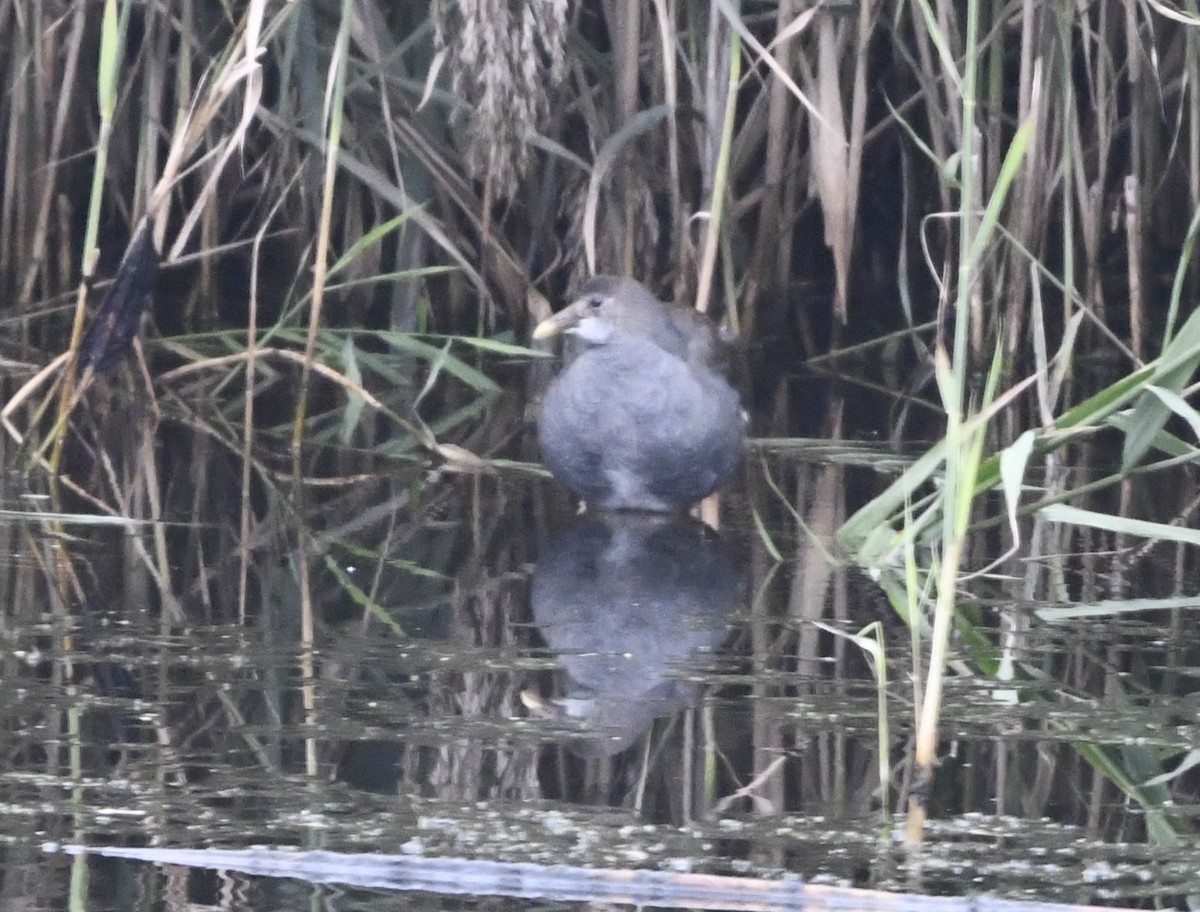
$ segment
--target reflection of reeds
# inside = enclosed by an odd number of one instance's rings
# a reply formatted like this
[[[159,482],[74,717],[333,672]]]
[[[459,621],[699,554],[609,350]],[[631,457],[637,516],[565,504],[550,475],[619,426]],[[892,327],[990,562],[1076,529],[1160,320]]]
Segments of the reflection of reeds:
[[[34,488],[62,486],[50,527],[91,541],[107,558],[63,565],[29,533],[2,533],[40,558],[0,583],[7,621],[29,620],[28,605],[49,603],[64,616],[99,588],[110,605],[142,605],[167,625],[267,618],[291,638],[298,601],[310,606],[305,636],[332,638],[347,617],[396,637],[410,625],[397,606],[438,604],[464,575],[459,558],[502,546],[484,495],[505,492],[499,471],[528,459],[514,371],[534,286],[554,298],[589,268],[626,273],[724,314],[763,358],[757,385],[779,417],[755,416],[766,437],[794,436],[790,376],[804,354],[873,391],[881,415],[893,401],[913,405],[914,438],[939,440],[881,481],[860,467],[844,503],[833,476],[792,466],[753,497],[762,628],[748,638],[762,700],[733,789],[755,782],[759,809],[784,807],[791,796],[773,775],[782,751],[814,791],[860,810],[876,779],[837,765],[874,749],[839,734],[781,727],[774,698],[800,698],[813,681],[780,683],[767,673],[791,663],[817,681],[832,649],[836,699],[852,685],[857,661],[811,626],[830,591],[845,614],[847,579],[797,528],[840,529],[840,560],[866,569],[912,627],[925,777],[955,708],[937,695],[942,668],[995,683],[1002,698],[1048,705],[1166,685],[1188,692],[1193,650],[1175,642],[1159,672],[1080,649],[1069,657],[1030,658],[1033,621],[1016,605],[1079,599],[1117,616],[1158,606],[1170,632],[1187,630],[1178,603],[1105,600],[1186,596],[1195,574],[1193,446],[1200,418],[1186,399],[1200,352],[1192,259],[1200,197],[1200,56],[1193,14],[1156,4],[852,3],[749,5],[631,0],[603,4],[460,2],[322,5],[250,3],[230,22],[228,4],[147,5],[66,1],[23,9],[0,3],[0,309],[6,463],[29,469]],[[1191,786],[1155,776],[1183,755],[1174,743],[1120,751],[1079,737],[1074,754],[1055,748],[1003,747],[960,779],[1005,806],[1043,813],[1073,775],[1093,790],[1064,815],[1116,832],[1113,787],[1141,803],[1156,839],[1184,829],[1159,806]],[[79,394],[55,357],[79,348],[93,277],[109,275],[144,219],[164,258],[144,360]],[[120,541],[96,528],[56,524],[73,514],[107,514],[128,524]],[[839,437],[845,417],[822,404],[818,431]],[[903,379],[921,370],[935,378],[936,401]],[[771,578],[770,565],[796,554],[803,572]],[[982,598],[1012,603],[995,618],[972,607]],[[846,436],[878,430],[859,414]],[[1170,573],[1147,571],[1172,546]]]

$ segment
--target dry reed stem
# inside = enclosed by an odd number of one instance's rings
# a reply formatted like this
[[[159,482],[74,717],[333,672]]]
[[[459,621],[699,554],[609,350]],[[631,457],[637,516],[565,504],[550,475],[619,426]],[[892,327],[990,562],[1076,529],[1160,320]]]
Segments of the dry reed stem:
[[[53,199],[57,186],[53,174],[62,157],[64,136],[73,95],[69,91],[59,94],[48,151],[47,168],[49,172],[43,180],[30,242],[30,257],[25,277],[20,286],[20,301],[31,297],[39,274],[43,269]],[[66,41],[67,53],[60,83],[65,86],[75,86],[85,21],[86,4],[76,3],[71,21],[70,34]]]

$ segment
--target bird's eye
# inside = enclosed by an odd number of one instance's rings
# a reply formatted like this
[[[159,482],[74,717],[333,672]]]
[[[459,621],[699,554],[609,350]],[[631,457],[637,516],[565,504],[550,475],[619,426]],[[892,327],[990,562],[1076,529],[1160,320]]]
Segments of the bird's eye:
[[[595,295],[588,299],[588,305],[590,309],[597,310],[603,305],[603,297]]]

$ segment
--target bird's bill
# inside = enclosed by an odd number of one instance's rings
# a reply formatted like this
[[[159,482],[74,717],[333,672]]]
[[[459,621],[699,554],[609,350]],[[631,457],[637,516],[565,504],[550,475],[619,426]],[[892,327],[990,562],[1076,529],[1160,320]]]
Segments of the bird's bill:
[[[533,340],[542,340],[571,330],[579,325],[581,317],[580,308],[576,306],[576,302],[541,322],[534,328],[532,335]]]

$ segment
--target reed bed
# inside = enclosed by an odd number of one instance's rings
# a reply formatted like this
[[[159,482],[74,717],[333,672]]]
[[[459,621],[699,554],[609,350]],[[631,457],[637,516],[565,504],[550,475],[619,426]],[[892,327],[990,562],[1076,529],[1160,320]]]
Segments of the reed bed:
[[[1200,351],[1193,252],[1200,212],[1200,17],[1193,3],[928,0],[859,3],[437,0],[433,3],[259,0],[245,4],[0,0],[0,353],[4,462],[55,499],[43,522],[55,533],[95,515],[121,522],[120,567],[89,566],[61,542],[5,531],[39,559],[0,585],[6,624],[46,601],[63,617],[96,598],[146,606],[166,630],[195,618],[240,622],[278,610],[280,587],[296,586],[297,616],[273,621],[307,648],[345,617],[402,635],[403,611],[435,603],[499,552],[522,556],[481,503],[480,486],[504,498],[503,474],[538,471],[524,432],[526,333],[577,280],[594,271],[634,275],[668,298],[690,300],[739,330],[752,366],[756,434],[768,443],[806,433],[836,440],[891,434],[921,446],[909,464],[855,485],[864,469],[797,470],[749,495],[754,510],[796,520],[794,540],[773,542],[765,519],[752,561],[760,569],[791,548],[804,572],[774,605],[777,618],[832,601],[845,614],[847,568],[865,569],[913,630],[906,700],[916,706],[911,759],[891,766],[873,801],[890,807],[899,784],[915,840],[941,745],[939,711],[947,668],[1049,701],[1150,684],[1090,655],[1040,661],[1025,642],[1032,622],[1055,623],[1075,603],[1148,611],[1178,629],[1195,574],[1195,444],[1200,418],[1187,398]],[[1115,832],[1104,798],[1115,790],[1142,806],[1145,836],[1169,842],[1189,827],[1163,807],[1190,794],[1190,755],[1157,743],[1121,751],[1069,736],[1032,782],[1002,748],[990,757],[993,780],[1045,807],[1053,782],[1087,776],[1075,818]],[[153,236],[160,274],[136,343],[113,371],[76,371],[87,319],[141,229]],[[822,646],[817,627],[765,638],[804,667]],[[753,773],[770,772],[783,741],[760,730]],[[814,512],[839,551],[814,553],[802,528]],[[317,667],[306,664],[303,716],[315,722]],[[847,389],[878,404],[870,416],[842,405]],[[807,410],[795,405],[797,378],[806,366]],[[907,416],[893,427],[877,417],[892,405]],[[310,742],[304,766],[315,774],[324,762]],[[510,612],[509,594],[475,611]],[[341,570],[351,558],[371,568],[353,577]],[[828,391],[828,407],[812,409],[812,390]],[[974,612],[982,591],[1000,608]],[[1070,672],[1072,688],[1044,685]],[[1018,608],[1046,602],[1040,619]]]

